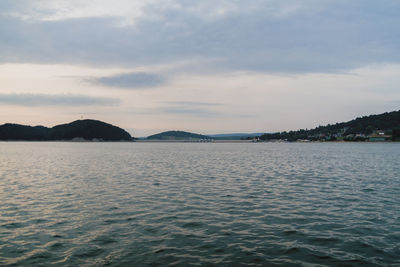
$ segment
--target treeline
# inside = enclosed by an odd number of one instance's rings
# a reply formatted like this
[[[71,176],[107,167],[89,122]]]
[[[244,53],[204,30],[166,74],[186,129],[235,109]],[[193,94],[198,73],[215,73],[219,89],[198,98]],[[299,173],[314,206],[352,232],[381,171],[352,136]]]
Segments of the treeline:
[[[344,140],[354,140],[358,137],[363,138],[378,131],[383,132],[387,135],[391,135],[393,140],[400,141],[400,110],[398,111],[389,112],[377,115],[373,115],[357,118],[348,122],[338,123],[332,125],[328,124],[327,126],[320,126],[313,129],[303,129],[295,131],[272,133],[265,134],[259,137],[262,140],[285,140],[289,141],[304,140],[336,140],[340,138]]]

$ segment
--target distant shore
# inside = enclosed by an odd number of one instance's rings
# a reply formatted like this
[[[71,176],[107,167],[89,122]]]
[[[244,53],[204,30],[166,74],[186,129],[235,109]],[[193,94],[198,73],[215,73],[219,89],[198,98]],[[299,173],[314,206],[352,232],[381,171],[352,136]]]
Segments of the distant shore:
[[[188,140],[154,140],[156,139],[148,140],[143,139],[141,140],[135,140],[135,142],[144,143],[253,143],[252,140],[218,140],[206,141]]]
[[[386,141],[317,141],[319,140],[313,141],[263,141],[243,140],[217,140],[207,141],[185,140],[142,140],[144,139],[138,140],[116,140],[112,141],[96,140],[86,140],[78,139],[76,140],[0,140],[0,143],[13,142],[33,142],[37,143],[44,142],[42,143],[50,142],[55,143],[59,142],[66,143],[200,143],[247,143],[258,144],[264,143],[278,144],[299,143],[303,144],[318,143],[376,143],[400,143],[400,141],[390,141],[392,140]]]
[[[400,143],[399,141],[310,141],[306,142],[302,141],[259,141],[255,142],[252,140],[215,140],[204,142],[205,141],[185,140],[145,140],[141,139],[143,140],[136,140],[133,142],[144,143],[255,143],[253,144],[260,143],[300,143],[304,144],[311,143]]]

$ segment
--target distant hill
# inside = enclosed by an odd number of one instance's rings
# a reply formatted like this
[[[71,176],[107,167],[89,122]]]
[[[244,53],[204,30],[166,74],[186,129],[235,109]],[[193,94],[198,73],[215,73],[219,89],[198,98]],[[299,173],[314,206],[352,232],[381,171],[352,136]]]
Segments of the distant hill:
[[[337,123],[332,125],[328,124],[327,126],[320,126],[310,130],[304,129],[296,131],[282,132],[266,134],[260,136],[261,140],[285,139],[289,141],[293,141],[301,139],[315,140],[319,140],[323,139],[328,140],[335,140],[338,138],[342,138],[346,140],[362,139],[376,132],[384,133],[386,135],[390,135],[393,140],[400,140],[400,110],[398,111],[388,112],[381,114],[361,117],[347,122]]]
[[[36,127],[8,123],[0,126],[0,140],[15,140],[38,141],[63,140],[71,140],[75,138],[79,138],[87,140],[91,140],[96,139],[106,141],[118,141],[122,140],[127,141],[131,141],[132,139],[131,135],[121,128],[96,120],[79,120],[66,124],[59,125],[49,128],[42,126],[34,126]]]
[[[208,135],[208,136],[218,140],[237,140],[244,139],[252,137],[257,137],[265,133],[232,133],[230,134],[220,134]]]
[[[210,137],[204,135],[193,133],[182,131],[167,131],[158,134],[152,135],[147,137],[148,140],[181,140],[200,139],[210,139]]]

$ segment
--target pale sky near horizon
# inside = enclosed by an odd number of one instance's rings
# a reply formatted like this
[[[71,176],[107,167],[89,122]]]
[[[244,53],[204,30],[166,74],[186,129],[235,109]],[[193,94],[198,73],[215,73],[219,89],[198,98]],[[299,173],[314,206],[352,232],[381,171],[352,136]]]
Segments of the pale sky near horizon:
[[[213,1],[165,0],[95,0],[91,1],[65,0],[1,0],[0,5],[0,124],[10,122],[23,124],[52,126],[82,118],[98,119],[127,129],[135,136],[144,136],[167,130],[183,130],[205,134],[244,132],[271,132],[304,128],[350,120],[359,116],[400,110],[400,1],[345,0],[256,0],[250,1],[228,0]]]

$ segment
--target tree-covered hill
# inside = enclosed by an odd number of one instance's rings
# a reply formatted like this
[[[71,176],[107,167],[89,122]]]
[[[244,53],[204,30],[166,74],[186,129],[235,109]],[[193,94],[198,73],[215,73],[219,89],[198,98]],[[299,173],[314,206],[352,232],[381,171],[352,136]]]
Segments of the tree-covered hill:
[[[26,141],[35,140],[40,141],[47,140],[51,140],[51,133],[49,128],[41,126],[33,126],[35,127],[29,126],[9,123],[5,123],[7,124],[0,125],[0,140],[28,140]]]
[[[120,128],[100,121],[94,120],[78,120],[67,124],[57,125],[51,129],[52,138],[56,140],[67,140],[79,137],[83,138],[87,140],[97,139],[101,139],[107,141],[131,140],[132,138],[129,133],[124,130]]]
[[[166,131],[168,132],[164,132],[147,137],[147,139],[152,140],[182,140],[201,139],[210,139],[210,137],[204,135],[198,134],[182,131]]]
[[[96,120],[79,120],[66,124],[58,125],[52,128],[49,128],[41,126],[34,126],[36,127],[8,123],[0,126],[0,140],[23,140],[30,141],[63,140],[71,140],[75,138],[81,138],[87,140],[91,140],[96,139],[106,141],[118,141],[122,140],[127,141],[132,141],[132,136],[124,130],[118,127]]]
[[[359,138],[361,139],[376,132],[382,132],[387,135],[391,135],[393,140],[400,140],[400,110],[398,111],[388,112],[381,114],[361,117],[347,122],[337,123],[332,125],[328,124],[327,126],[321,126],[308,130],[301,129],[303,130],[285,132],[271,133],[265,134],[259,137],[262,140],[273,140],[278,139],[283,140],[294,141],[302,139],[313,140],[335,140],[338,138],[342,138],[345,140],[353,140]]]

